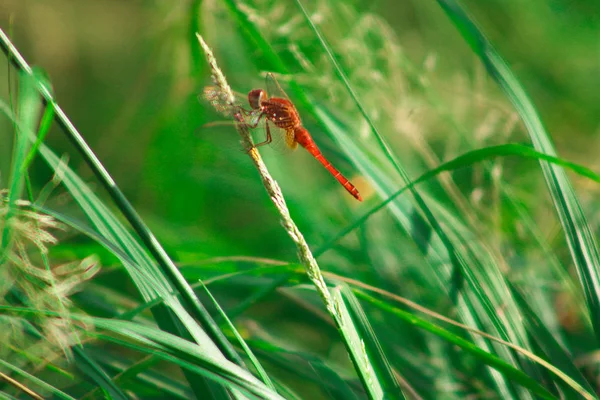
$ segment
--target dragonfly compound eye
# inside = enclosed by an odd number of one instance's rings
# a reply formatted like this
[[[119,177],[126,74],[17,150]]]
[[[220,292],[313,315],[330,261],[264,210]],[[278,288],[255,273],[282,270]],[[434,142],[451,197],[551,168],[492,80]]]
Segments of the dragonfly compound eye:
[[[249,92],[248,96],[248,100],[250,105],[252,109],[259,109],[261,105],[262,102],[266,100],[266,93],[264,90],[260,89],[254,89]]]

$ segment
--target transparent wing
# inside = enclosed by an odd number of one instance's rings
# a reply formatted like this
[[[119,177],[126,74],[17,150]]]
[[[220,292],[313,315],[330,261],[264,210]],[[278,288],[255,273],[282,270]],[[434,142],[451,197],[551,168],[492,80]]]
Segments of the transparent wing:
[[[254,143],[258,145],[266,144],[267,136],[267,123],[271,139],[267,146],[277,153],[289,153],[297,147],[297,143],[293,131],[287,131],[278,127],[273,123],[269,121],[261,114],[259,110],[248,110],[244,107],[244,118],[247,124],[252,127]],[[218,88],[213,86],[206,86],[202,95],[203,101],[208,101],[217,111],[226,116],[231,116],[232,105],[227,103],[221,94]],[[267,93],[272,97],[284,98],[291,102],[288,97],[272,74],[268,73],[266,77]],[[208,131],[215,131],[222,132],[224,127],[231,126],[233,129],[235,122],[229,123],[225,121],[220,121],[207,124],[199,128],[197,134],[204,135]],[[239,106],[239,94],[235,92],[236,96],[236,101],[235,106]]]
[[[263,118],[253,132],[253,136],[255,143],[260,145],[266,141],[267,137],[267,124],[268,122],[268,127],[271,137],[271,141],[267,147],[277,154],[287,154],[292,152],[297,147],[297,143],[295,141],[293,131],[287,131],[278,127],[273,123]]]
[[[270,97],[277,97],[286,99],[291,102],[290,98],[288,96],[285,91],[284,91],[275,77],[272,73],[267,73],[265,77],[266,86],[267,92]]]
[[[239,137],[235,128],[237,122],[231,119],[209,122],[195,129],[195,136],[204,142],[213,144],[218,147],[228,150],[238,149],[243,151],[248,149],[241,149]],[[218,87],[212,86],[204,87],[203,94],[198,95],[198,100],[203,104],[209,102],[216,111],[227,117],[231,118],[233,109],[240,107],[239,98],[240,94],[236,93],[235,103],[231,104],[225,98]],[[247,124],[254,124],[257,120],[257,114],[249,112],[243,112],[243,116]]]
[[[224,152],[234,154],[233,152],[244,151],[243,146],[241,146],[239,135],[235,127],[236,122],[232,120],[220,120],[206,123],[194,129],[194,142],[197,142],[198,146],[207,146],[212,149],[217,149]]]
[[[245,121],[248,125],[256,126],[260,117],[260,112],[257,110],[248,110],[241,105],[239,100],[243,95],[238,92],[234,92],[236,98],[233,104],[228,103],[228,102],[218,88],[214,86],[206,86],[204,89],[202,94],[198,95],[198,101],[201,103],[209,102],[216,111],[228,117],[231,117],[233,109],[235,108],[240,110]],[[224,120],[216,123],[219,124],[227,123]],[[231,121],[231,125],[235,125],[235,121]]]
[[[290,150],[288,151],[292,151],[296,149],[298,145],[298,143],[295,139],[295,135],[293,131],[292,130],[288,130],[286,133],[286,140],[287,148]]]
[[[228,151],[231,150],[241,149],[239,137],[235,127],[237,122],[230,120],[220,120],[207,123],[197,128],[195,132],[195,136],[202,141],[214,142],[218,146]],[[269,130],[271,137],[271,142],[265,147],[278,154],[287,154],[292,152],[297,147],[292,130],[288,132],[279,128],[269,121]],[[253,138],[255,144],[262,146],[267,139],[266,120],[263,118],[251,129]],[[251,126],[250,122],[254,116],[247,116],[247,122]]]

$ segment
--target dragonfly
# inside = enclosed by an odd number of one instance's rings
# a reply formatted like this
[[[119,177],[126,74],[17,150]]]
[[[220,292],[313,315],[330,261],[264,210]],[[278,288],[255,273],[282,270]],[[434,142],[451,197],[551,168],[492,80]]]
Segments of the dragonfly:
[[[293,103],[285,93],[273,75],[269,73],[266,77],[267,90],[276,95],[270,97],[265,89],[253,89],[248,94],[248,101],[253,113],[252,123],[248,125],[255,129],[260,122],[264,121],[266,140],[254,146],[258,147],[270,143],[274,140],[271,134],[271,124],[275,126],[275,131],[283,131],[285,143],[291,150],[297,149],[298,144],[304,148],[325,167],[342,186],[357,200],[362,201],[362,197],[356,187],[338,170],[325,158],[308,131],[302,124],[299,113]]]

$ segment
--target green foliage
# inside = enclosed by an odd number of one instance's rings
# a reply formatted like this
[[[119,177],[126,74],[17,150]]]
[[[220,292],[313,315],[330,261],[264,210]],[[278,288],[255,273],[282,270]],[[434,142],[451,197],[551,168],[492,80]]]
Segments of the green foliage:
[[[600,270],[597,242],[599,173],[594,162],[598,104],[591,88],[599,87],[597,65],[590,61],[599,26],[585,2],[464,1],[388,2],[272,0],[78,3],[76,10],[58,2],[9,2],[9,14],[0,15],[1,45],[7,57],[0,71],[0,167],[0,392],[3,398],[217,398],[256,399],[463,398],[596,398]],[[199,32],[211,48],[241,107],[247,108],[244,92],[263,86],[265,72],[273,72],[292,100],[324,155],[356,185],[365,201],[359,204],[303,149],[287,155],[262,146],[259,150],[279,186],[301,237],[283,223],[247,153],[239,146],[237,129],[210,124],[224,117],[198,96],[210,82],[210,69],[195,37]],[[319,287],[314,271],[323,276],[330,290]],[[317,262],[307,276],[304,268],[313,255]],[[306,239],[311,252],[294,245]],[[255,141],[263,141],[261,129],[254,129]],[[27,65],[33,60],[50,75]]]

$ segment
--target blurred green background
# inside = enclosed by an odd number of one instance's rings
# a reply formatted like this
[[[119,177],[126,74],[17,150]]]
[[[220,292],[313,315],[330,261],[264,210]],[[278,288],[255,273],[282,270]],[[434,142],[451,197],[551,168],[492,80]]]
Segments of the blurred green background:
[[[342,87],[293,2],[260,0],[240,3],[245,16],[255,23],[277,53],[288,71],[276,71],[222,1],[212,1],[4,0],[0,6],[0,23],[29,63],[47,70],[57,101],[172,257],[183,265],[194,265],[212,257],[245,256],[296,263],[296,250],[283,228],[250,160],[240,148],[234,127],[204,128],[204,124],[224,119],[197,97],[210,82],[210,72],[193,34],[200,32],[212,48],[233,89],[242,93],[264,85],[263,71],[290,74],[280,79],[284,88],[291,77],[317,105],[326,107],[343,125],[348,136],[355,139],[389,175],[395,189],[403,184],[375,155],[376,146],[362,117]],[[313,1],[305,3],[338,56],[361,100],[411,178],[471,149],[509,142],[530,143],[516,113],[438,5],[432,1],[356,1]],[[462,2],[516,74],[536,106],[562,157],[599,171],[600,95],[600,6],[597,1],[543,0],[466,0]],[[548,260],[523,225],[522,216],[509,209],[499,194],[500,179],[510,182],[510,190],[557,259],[573,278],[570,255],[536,162],[512,159],[491,164],[490,172],[478,166],[457,171],[451,179],[424,186],[424,195],[446,213],[463,213],[473,236],[487,245],[511,280],[524,285]],[[352,161],[313,114],[304,114],[304,122],[327,158],[355,183],[366,201],[358,204],[303,150],[284,155],[265,149],[266,162],[282,188],[292,214],[311,247],[318,248],[378,201],[377,187],[358,172]],[[384,210],[318,258],[323,268],[396,291],[439,311],[450,303],[431,290],[429,272],[419,269],[423,256],[408,233]],[[288,316],[286,306],[273,299],[250,314],[275,330],[287,329],[317,348],[325,334],[312,331],[310,316]],[[547,302],[556,305],[558,326],[571,334],[569,343],[585,350],[594,348],[571,299],[572,292],[552,289]],[[59,128],[54,126],[46,140],[104,198],[108,198]],[[576,192],[596,234],[600,220],[597,187],[572,174]],[[101,253],[105,265],[115,263],[100,248],[79,237],[69,237],[54,250],[59,254]],[[13,129],[8,119],[0,119],[0,183],[8,175]],[[57,188],[47,205],[78,218],[83,217],[73,201]],[[247,294],[225,285],[213,291],[224,305],[234,306]],[[31,171],[35,189],[43,187],[52,174],[39,159]],[[0,64],[0,96],[9,100],[8,61]],[[186,272],[189,279],[225,273],[217,266],[207,270],[200,268]],[[13,70],[11,85],[15,91],[17,77]],[[290,324],[277,327],[278,318]]]

